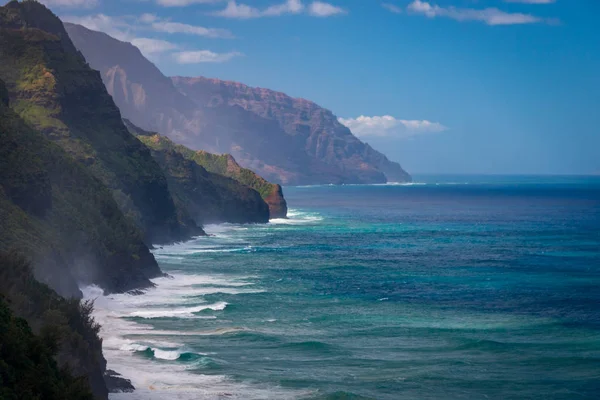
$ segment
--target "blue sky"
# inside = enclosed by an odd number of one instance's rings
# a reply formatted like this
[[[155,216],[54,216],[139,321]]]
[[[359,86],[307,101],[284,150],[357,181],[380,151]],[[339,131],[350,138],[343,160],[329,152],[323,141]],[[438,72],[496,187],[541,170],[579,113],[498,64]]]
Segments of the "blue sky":
[[[209,76],[282,91],[292,96],[307,98],[333,111],[360,137],[414,173],[520,173],[575,174],[600,173],[600,24],[600,0],[329,0],[325,2],[301,0],[118,0],[44,0],[59,16],[136,44],[166,75]]]

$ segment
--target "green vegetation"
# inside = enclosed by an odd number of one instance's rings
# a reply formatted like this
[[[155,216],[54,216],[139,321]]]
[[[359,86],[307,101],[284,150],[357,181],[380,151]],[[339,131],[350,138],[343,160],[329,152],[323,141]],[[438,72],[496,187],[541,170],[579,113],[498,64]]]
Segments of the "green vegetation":
[[[0,252],[0,336],[0,400],[58,399],[93,400],[92,389],[97,398],[107,398],[107,392],[103,382],[105,361],[101,353],[101,341],[98,336],[99,327],[91,316],[94,304],[73,299],[68,300],[59,296],[52,290],[35,279],[26,260],[15,252]]]
[[[168,180],[170,189],[181,208],[188,210],[190,214],[199,223],[211,223],[224,222],[241,223],[256,222],[261,223],[268,222],[269,216],[269,207],[257,192],[233,179],[217,174],[209,172],[197,163],[184,157],[181,153],[170,147],[151,147],[153,156],[162,168]]]
[[[18,115],[4,105],[0,103],[0,227],[0,250],[17,249],[30,256],[35,266],[37,277],[51,286],[62,294],[70,296],[79,294],[77,282],[96,283],[111,291],[126,290],[151,284],[147,279],[161,274],[137,227],[122,214],[108,189],[88,172],[86,168],[73,160],[64,150],[27,125]]]
[[[125,120],[126,125],[133,135],[137,135],[138,139],[152,150],[154,155],[158,152],[167,152],[179,154],[183,158],[194,163],[210,173],[216,176],[226,177],[234,180],[240,184],[255,190],[267,204],[269,208],[270,218],[285,218],[287,214],[287,205],[280,185],[270,183],[260,176],[249,169],[243,168],[238,164],[232,156],[227,154],[219,155],[212,154],[205,151],[194,151],[182,145],[176,144],[166,137],[153,133],[147,132],[137,127],[130,122]]]
[[[141,141],[153,150],[172,150],[177,152],[187,159],[193,161],[210,172],[229,177],[255,190],[265,199],[272,194],[275,189],[276,185],[269,182],[252,171],[241,167],[231,155],[226,154],[218,155],[202,151],[194,151],[182,145],[176,144],[166,137],[156,134],[151,135],[143,135],[137,136]]]
[[[83,165],[106,186],[113,191],[114,197],[123,213],[134,221],[148,244],[170,242],[184,239],[201,231],[185,214],[177,212],[164,175],[146,147],[141,145],[127,130],[121,119],[119,111],[105,88],[98,72],[91,69],[69,39],[60,20],[43,5],[35,1],[11,2],[0,8],[0,76],[4,81],[13,101],[11,106],[26,122],[67,151],[71,157]]]

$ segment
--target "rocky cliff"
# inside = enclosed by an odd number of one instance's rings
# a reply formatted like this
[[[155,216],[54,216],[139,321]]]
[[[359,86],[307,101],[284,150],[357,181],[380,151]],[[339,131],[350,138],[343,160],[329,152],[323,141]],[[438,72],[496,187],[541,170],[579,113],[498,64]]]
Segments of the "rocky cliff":
[[[174,195],[176,200],[183,208],[187,209],[192,217],[200,224],[225,222],[236,223],[263,223],[268,222],[270,213],[268,205],[257,191],[229,177],[208,171],[191,157],[195,152],[173,142],[169,138],[153,133],[145,131],[126,121],[128,128],[147,146],[151,149],[152,154],[163,170],[167,178],[170,190]]]
[[[26,124],[21,117],[4,104],[0,104],[0,226],[0,250],[18,250],[29,257],[34,264],[36,276],[64,296],[79,296],[78,284],[97,284],[109,291],[122,291],[151,285],[149,279],[161,274],[156,262],[143,241],[139,229],[123,215],[108,189],[83,166],[76,162],[59,146]]]
[[[66,24],[67,31],[74,43],[94,68],[101,72],[104,83],[125,117],[141,128],[168,136],[176,142],[195,150],[232,154],[242,167],[251,169],[270,181],[285,184],[350,183],[379,183],[389,181],[407,181],[411,178],[400,166],[358,139],[329,111],[307,100],[291,98],[285,94],[265,89],[253,88],[237,83],[203,78],[173,78],[171,82],[131,44],[118,41],[102,33],[91,31],[79,25]]]
[[[0,77],[5,81],[13,109],[28,123],[64,149],[78,162],[86,167],[111,190],[121,210],[136,223],[141,230],[147,243],[167,242],[183,239],[199,231],[191,220],[178,220],[178,215],[164,176],[148,150],[129,134],[122,122],[120,113],[103,84],[99,73],[91,69],[81,54],[76,50],[64,29],[61,21],[44,6],[34,1],[12,1],[0,8]]]
[[[194,161],[209,171],[217,174],[229,177],[257,191],[268,205],[271,219],[287,217],[287,203],[283,195],[282,185],[270,183],[254,172],[239,165],[233,156],[229,154],[214,154],[202,150],[194,151],[183,146],[177,146],[178,151],[187,158]]]
[[[90,317],[90,304],[79,303],[79,285],[95,284],[110,292],[124,291],[152,286],[150,278],[163,275],[133,221],[124,216],[114,199],[110,190],[64,150],[28,125],[11,109],[4,83],[0,82],[0,296],[8,301],[8,305],[17,315],[26,319],[34,332],[41,334],[39,339],[29,333],[12,333],[1,327],[4,336],[0,342],[7,344],[6,340],[21,341],[21,351],[12,355],[3,350],[0,355],[3,370],[0,397],[16,393],[23,398],[90,399],[90,389],[96,399],[107,399],[105,376],[106,363],[101,352],[101,342],[97,335],[97,328]],[[32,364],[26,368],[28,357],[36,362],[44,358],[38,368]],[[32,355],[22,349],[32,343],[36,346]],[[39,385],[26,377],[33,373]],[[7,368],[15,372],[11,375],[3,375]],[[12,317],[3,314],[9,324]],[[56,361],[60,372],[51,364]],[[34,280],[29,263],[33,265]],[[55,291],[69,299],[62,298]]]
[[[269,218],[286,218],[287,214],[287,203],[283,195],[283,191],[280,185],[271,183],[252,171],[241,167],[231,155],[227,154],[217,155],[202,150],[196,151],[190,149],[182,145],[178,145],[167,138],[144,130],[136,126],[126,119],[124,121],[129,130],[148,146],[154,150],[166,150],[178,153],[186,159],[192,161],[211,173],[231,178],[245,186],[249,187],[257,191],[269,207]]]

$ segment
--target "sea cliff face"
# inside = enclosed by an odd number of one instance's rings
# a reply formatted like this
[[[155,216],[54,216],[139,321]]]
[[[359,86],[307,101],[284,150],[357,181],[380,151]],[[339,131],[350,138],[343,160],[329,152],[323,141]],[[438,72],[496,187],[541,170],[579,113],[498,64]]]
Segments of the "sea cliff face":
[[[242,167],[251,169],[269,181],[282,184],[365,183],[380,183],[388,181],[410,181],[410,177],[400,166],[358,139],[344,126],[340,124],[333,113],[307,100],[293,98],[282,93],[260,88],[252,88],[242,84],[198,77],[194,78],[177,77],[170,79],[166,77],[131,44],[118,41],[103,33],[95,32],[78,25],[66,24],[66,28],[75,45],[85,56],[92,67],[100,71],[105,85],[126,118],[136,125],[146,130],[157,132],[193,150],[204,150],[212,153],[231,154]]]
[[[139,229],[123,215],[108,189],[83,166],[76,162],[60,147],[26,124],[21,117],[5,105],[0,104],[0,219],[2,227],[0,231],[0,250],[19,250],[33,261],[37,278],[46,283],[65,296],[79,296],[78,284],[97,284],[109,291],[123,291],[152,285],[148,279],[161,274],[156,262],[143,241]]]
[[[264,223],[269,221],[269,208],[258,192],[252,188],[224,175],[208,171],[192,157],[195,152],[172,142],[169,138],[153,133],[142,130],[129,122],[125,121],[130,131],[151,150],[153,156],[163,170],[169,183],[169,187],[177,202],[184,208],[188,210],[190,214],[197,222],[202,224],[223,222],[238,223]]]
[[[82,165],[75,161],[63,149],[27,124],[12,110],[4,84],[0,80],[0,227],[0,298],[8,300],[7,306],[18,316],[26,319],[33,332],[39,334],[39,338],[29,333],[10,333],[11,316],[4,314],[9,325],[0,329],[7,337],[0,341],[4,344],[16,339],[22,346],[35,345],[34,354],[22,352],[1,361],[16,374],[4,383],[4,395],[29,393],[32,397],[55,399],[92,399],[107,399],[108,391],[104,380],[106,364],[102,354],[96,326],[90,316],[91,308],[78,300],[81,296],[78,285],[95,284],[112,293],[152,286],[150,278],[161,276],[161,272],[135,224],[123,215],[108,189]],[[34,361],[47,357],[35,371],[25,368],[25,361],[29,356]],[[41,384],[36,386],[27,376],[32,373]]]
[[[221,175],[229,177],[257,191],[268,205],[271,219],[278,218],[286,218],[287,214],[287,203],[283,195],[283,191],[281,185],[271,183],[249,169],[243,168],[238,164],[234,157],[229,154],[223,154],[219,155],[200,150],[201,151],[194,151],[182,146],[178,146],[178,151],[189,159],[204,167],[208,171]]]
[[[6,83],[12,107],[25,121],[65,150],[96,177],[112,190],[114,198],[122,211],[136,222],[148,244],[181,240],[199,231],[191,220],[179,220],[175,206],[168,189],[166,180],[157,164],[152,158],[149,151],[131,136],[122,122],[120,113],[104,86],[98,72],[91,69],[81,54],[76,50],[64,29],[61,21],[44,6],[34,1],[20,2],[12,1],[0,8],[0,76]]]
[[[223,180],[217,176],[228,177],[258,192],[269,208],[269,218],[287,218],[287,203],[284,197],[281,185],[271,183],[249,169],[243,168],[237,163],[233,156],[226,154],[217,155],[200,150],[196,151],[175,143],[168,138],[142,129],[136,126],[128,120],[124,121],[130,132],[136,136],[145,144],[154,151],[155,159],[158,151],[176,152],[187,160],[191,161],[210,173],[213,179]],[[224,222],[232,222],[225,217]],[[256,222],[249,218],[247,222]]]

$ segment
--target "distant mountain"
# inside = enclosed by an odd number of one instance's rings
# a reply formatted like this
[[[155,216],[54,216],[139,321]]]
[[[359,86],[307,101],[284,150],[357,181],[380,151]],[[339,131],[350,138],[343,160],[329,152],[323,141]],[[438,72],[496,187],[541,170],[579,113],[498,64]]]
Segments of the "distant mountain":
[[[169,188],[176,201],[183,208],[187,209],[190,215],[200,224],[227,222],[234,223],[267,223],[270,215],[269,207],[257,191],[229,177],[208,171],[194,159],[195,152],[181,145],[177,145],[168,138],[154,133],[145,131],[126,120],[125,122],[129,130],[151,150],[153,156],[163,170],[169,184]]]
[[[119,110],[106,90],[99,73],[91,69],[81,54],[75,49],[59,18],[37,1],[11,2],[0,8],[0,78],[6,82],[12,108],[28,124],[64,149],[74,159],[112,190],[114,198],[122,211],[137,223],[147,244],[177,241],[202,232],[189,217],[180,219],[160,168],[151,156],[150,151],[131,135],[123,124]]]
[[[400,166],[355,137],[348,128],[339,123],[335,115],[310,101],[292,98],[284,94],[266,89],[252,88],[239,83],[202,78],[167,78],[131,44],[118,41],[103,33],[92,31],[79,25],[64,24],[76,47],[83,53],[92,68],[98,69],[109,92],[125,117],[145,130],[158,132],[194,150],[204,150],[215,153],[231,153],[242,167],[251,169],[270,181],[285,184],[360,183],[380,183],[388,181],[410,181],[410,177]]]

